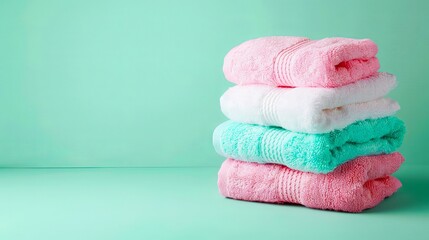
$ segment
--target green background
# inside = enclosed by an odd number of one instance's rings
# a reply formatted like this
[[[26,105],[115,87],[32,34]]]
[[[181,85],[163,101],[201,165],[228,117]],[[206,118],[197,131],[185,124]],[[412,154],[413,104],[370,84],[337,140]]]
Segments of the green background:
[[[75,0],[71,1],[12,1],[0,0],[0,166],[219,166],[223,158],[216,155],[211,145],[211,131],[226,118],[221,115],[218,99],[231,84],[225,80],[222,72],[223,56],[234,46],[248,39],[271,35],[305,36],[316,39],[335,36],[373,39],[379,46],[381,70],[397,74],[399,86],[391,95],[403,107],[398,116],[404,120],[408,130],[402,150],[409,165],[427,165],[429,107],[429,72],[427,68],[429,52],[428,1],[266,1],[140,1],[136,0],[106,1]]]
[[[203,1],[87,0],[49,1],[0,0],[0,167],[139,166],[144,168],[0,168],[0,239],[259,239],[407,239],[428,239],[429,213],[429,184],[427,155],[429,130],[429,72],[427,68],[429,52],[429,1],[344,1],[275,1],[229,0]],[[219,195],[216,184],[218,168],[223,159],[216,155],[211,145],[211,135],[214,127],[226,119],[220,111],[218,98],[231,84],[225,80],[222,72],[223,56],[234,46],[246,40],[269,35],[307,36],[314,39],[336,36],[373,39],[379,46],[380,69],[398,75],[399,87],[390,94],[403,106],[398,116],[404,120],[408,131],[401,151],[407,159],[403,166],[395,175],[403,182],[403,187],[380,205],[361,214],[351,214],[310,209],[301,206],[265,204],[228,200]]]

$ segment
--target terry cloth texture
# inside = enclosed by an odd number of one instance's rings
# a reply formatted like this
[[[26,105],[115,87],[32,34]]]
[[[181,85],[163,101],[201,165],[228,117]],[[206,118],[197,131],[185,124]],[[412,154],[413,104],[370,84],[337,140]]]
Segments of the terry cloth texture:
[[[220,193],[225,197],[249,201],[276,203],[291,203],[300,204],[312,208],[352,212],[359,212],[377,205],[385,198],[393,194],[401,185],[400,181],[391,175],[398,169],[404,160],[401,154],[395,153],[387,155],[368,156],[360,157],[342,165],[333,172],[328,174],[318,174],[301,172],[276,164],[259,164],[227,159],[222,165],[218,175],[218,185]]]
[[[226,157],[244,161],[263,163],[275,163],[284,165],[290,168],[302,171],[318,173],[327,173],[332,171],[341,164],[360,156],[367,155],[386,154],[394,152],[402,143],[405,130],[403,122],[395,117],[386,117],[377,119],[369,119],[352,124],[343,129],[323,134],[311,134],[294,132],[281,128],[239,123],[231,121],[225,122],[217,127],[213,134],[213,143],[216,150],[219,154]]]
[[[396,79],[394,75],[386,73],[378,73],[364,80],[336,88],[283,88],[259,84],[255,85],[235,86],[227,90],[220,99],[221,109],[225,116],[234,121],[253,124],[277,126],[293,131],[312,133],[324,133],[344,128],[348,125],[360,120],[390,116],[397,112],[400,107],[396,101],[383,97],[396,87]]]
[[[315,87],[336,87],[348,84],[369,76],[377,72],[379,68],[379,62],[376,56],[378,49],[376,44],[372,41],[368,39],[332,38],[327,38],[319,40],[312,40],[302,37],[275,36],[259,38],[247,41],[235,47],[225,56],[223,70],[226,78],[230,81],[239,85],[256,84],[264,84],[276,86]]]

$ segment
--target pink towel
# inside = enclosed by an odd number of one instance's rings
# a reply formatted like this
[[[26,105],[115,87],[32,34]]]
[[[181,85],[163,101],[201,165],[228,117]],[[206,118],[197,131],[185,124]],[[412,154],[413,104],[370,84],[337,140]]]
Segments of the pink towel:
[[[293,170],[281,165],[271,164],[260,164],[228,159],[223,163],[218,175],[218,186],[221,194],[227,197],[241,200],[276,203],[290,203],[301,204],[310,208],[327,209],[349,212],[359,212],[377,205],[385,198],[393,194],[401,185],[400,181],[391,175],[398,169],[405,159],[399,152],[391,154],[360,157],[342,165],[333,172],[326,174],[317,174]]]
[[[302,37],[274,36],[276,37],[265,37],[247,41],[234,48],[225,56],[223,69],[226,78],[230,81],[240,85],[255,84],[262,84],[278,86],[307,87],[336,87],[352,83],[369,76],[377,72],[379,68],[379,64],[378,60],[375,56],[378,50],[376,44],[369,39],[329,38],[318,40],[312,40]]]

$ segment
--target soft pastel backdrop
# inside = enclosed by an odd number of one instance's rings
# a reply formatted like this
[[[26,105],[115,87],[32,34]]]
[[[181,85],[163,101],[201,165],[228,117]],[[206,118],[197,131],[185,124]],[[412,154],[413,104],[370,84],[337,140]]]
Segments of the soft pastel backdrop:
[[[165,0],[0,0],[0,239],[26,240],[41,239],[122,239],[285,239],[405,239],[409,238],[427,240],[429,221],[429,164],[427,159],[429,128],[429,73],[427,65],[429,56],[429,1],[389,0],[274,1],[264,0],[169,1]],[[230,200],[219,196],[216,184],[218,167],[224,159],[216,155],[211,145],[211,134],[216,125],[225,120],[220,111],[218,99],[230,84],[224,79],[222,71],[223,58],[230,48],[246,40],[267,35],[287,35],[306,36],[316,39],[334,36],[373,39],[378,45],[382,70],[398,75],[399,87],[390,95],[401,103],[402,109],[398,114],[406,123],[408,132],[402,149],[407,161],[396,175],[403,182],[403,188],[375,208],[360,214],[350,214],[310,209],[301,206],[265,204]],[[1,168],[6,167],[62,167],[66,166],[139,166],[145,168]]]
[[[429,52],[429,1],[346,1],[342,0],[332,1],[231,1],[227,0],[209,1],[140,1],[136,0],[106,1],[76,0],[72,1],[24,0],[1,0],[0,8],[0,166],[219,166],[223,159],[214,153],[211,144],[211,134],[214,127],[225,119],[220,112],[218,99],[230,84],[224,79],[222,71],[223,58],[229,49],[246,40],[267,35],[285,35],[306,36],[316,39],[334,36],[357,38],[371,38],[378,44],[381,69],[398,75],[399,87],[390,95],[401,103],[402,109],[398,115],[406,122],[408,132],[402,149],[407,160],[406,165],[429,165],[427,158],[429,127],[429,72],[427,68]]]

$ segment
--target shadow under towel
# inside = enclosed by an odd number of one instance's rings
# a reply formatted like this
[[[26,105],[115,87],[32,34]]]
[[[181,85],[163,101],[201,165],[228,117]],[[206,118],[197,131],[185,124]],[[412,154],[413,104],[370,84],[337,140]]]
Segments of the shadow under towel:
[[[274,163],[281,164],[300,171],[319,173],[327,173],[332,171],[340,165],[359,156],[369,155],[386,154],[394,152],[402,143],[405,130],[403,122],[395,117],[386,117],[377,119],[369,119],[353,123],[342,130],[337,130],[323,134],[309,134],[290,131],[282,128],[248,124],[240,123],[229,121],[223,123],[216,128],[213,134],[213,143],[216,150],[222,156],[239,160],[260,163]]]

